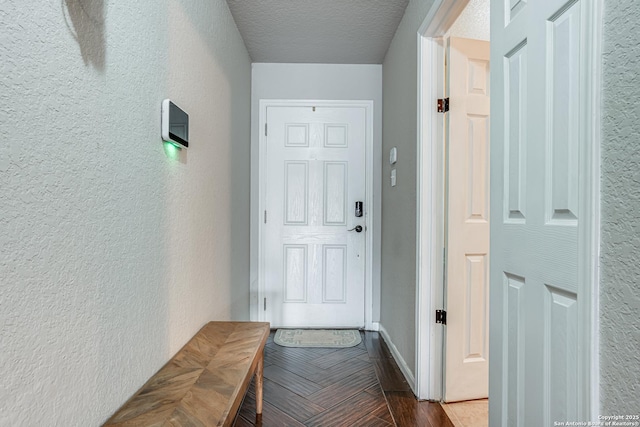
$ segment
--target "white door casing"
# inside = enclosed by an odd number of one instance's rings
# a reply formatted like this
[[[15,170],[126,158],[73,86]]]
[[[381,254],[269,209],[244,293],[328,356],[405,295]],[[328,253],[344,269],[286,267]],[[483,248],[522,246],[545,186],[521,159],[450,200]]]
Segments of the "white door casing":
[[[491,426],[537,426],[569,421],[585,422],[593,418],[594,380],[593,295],[597,287],[597,161],[598,85],[597,74],[600,1],[596,0],[549,0],[534,2],[523,0],[492,1],[491,14],[492,60],[491,254],[490,421]]]
[[[370,275],[366,274],[370,267],[367,262],[371,253],[370,236],[370,188],[367,184],[367,144],[370,140],[370,103],[355,105],[343,102],[296,101],[290,102],[264,101],[265,136],[261,147],[261,203],[267,219],[261,225],[261,261],[262,297],[265,304],[264,319],[279,327],[363,327],[369,314],[366,302],[370,306]],[[362,218],[355,217],[355,201],[364,201]],[[358,225],[364,228],[362,232],[348,231]]]
[[[416,246],[416,340],[415,393],[420,400],[439,400],[443,399],[443,326],[435,322],[435,311],[443,308],[444,220],[444,150],[443,143],[444,133],[443,114],[436,112],[435,100],[444,96],[444,50],[442,38],[466,6],[469,0],[435,0],[417,33],[418,49],[417,96],[418,100],[417,117],[417,204],[416,227],[417,233]]]
[[[446,296],[447,322],[445,340],[445,386],[444,401],[449,402],[484,398],[488,397],[489,309],[489,102],[489,42],[485,41],[451,37],[448,42],[448,94],[450,105],[448,114],[447,151],[447,189]]]

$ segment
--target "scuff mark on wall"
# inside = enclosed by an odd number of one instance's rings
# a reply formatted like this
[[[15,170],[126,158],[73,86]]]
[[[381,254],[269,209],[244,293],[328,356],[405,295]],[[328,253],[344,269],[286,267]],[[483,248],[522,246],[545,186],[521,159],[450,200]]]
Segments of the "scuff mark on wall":
[[[96,69],[103,70],[105,65],[105,37],[104,33],[105,23],[105,15],[104,0],[62,0],[62,6],[66,24],[79,46],[81,55],[85,63],[93,65]]]

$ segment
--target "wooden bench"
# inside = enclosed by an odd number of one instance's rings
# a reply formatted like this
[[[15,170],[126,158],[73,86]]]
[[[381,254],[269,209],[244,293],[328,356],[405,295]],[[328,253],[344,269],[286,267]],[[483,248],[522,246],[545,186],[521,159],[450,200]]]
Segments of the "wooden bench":
[[[270,332],[269,323],[255,322],[209,322],[164,366],[103,425],[108,426],[231,426],[234,420],[254,374],[256,378],[256,406],[257,418],[261,418],[262,408],[263,361],[265,345]]]

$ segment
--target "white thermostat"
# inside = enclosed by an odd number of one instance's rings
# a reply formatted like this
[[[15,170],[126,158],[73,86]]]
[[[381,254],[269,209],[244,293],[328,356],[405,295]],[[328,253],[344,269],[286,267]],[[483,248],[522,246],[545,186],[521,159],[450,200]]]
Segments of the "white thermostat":
[[[189,118],[188,114],[168,99],[165,99],[162,103],[161,111],[162,115],[161,122],[161,131],[163,140],[171,143],[179,148],[188,148],[189,144]]]
[[[392,147],[389,153],[389,162],[391,166],[397,162],[397,149],[396,147]]]

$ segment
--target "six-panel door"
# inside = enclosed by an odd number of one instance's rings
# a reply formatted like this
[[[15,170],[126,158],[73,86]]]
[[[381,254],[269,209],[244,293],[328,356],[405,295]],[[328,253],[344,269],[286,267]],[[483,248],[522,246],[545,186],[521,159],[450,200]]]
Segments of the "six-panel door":
[[[589,136],[593,118],[589,113],[595,98],[588,92],[593,69],[589,62],[594,4],[591,0],[504,0],[491,3],[493,101],[492,154],[491,304],[492,308],[490,402],[490,424],[497,426],[536,426],[589,421],[590,327],[589,319],[591,283],[588,279],[589,241],[593,220],[591,167],[592,140]]]
[[[360,327],[364,326],[365,217],[355,217],[355,203],[365,200],[365,154],[366,110],[358,107],[269,106],[267,110],[267,163],[265,245],[265,288],[267,318],[273,326],[288,327]],[[363,227],[362,232],[348,231],[358,225]]]
[[[447,317],[445,357],[445,381],[444,400],[448,402],[484,398],[488,397],[489,331],[489,188],[489,94],[489,42],[451,37],[448,46],[449,57],[448,66],[450,109],[448,117],[447,166],[448,199],[447,218],[447,273],[446,277]]]

